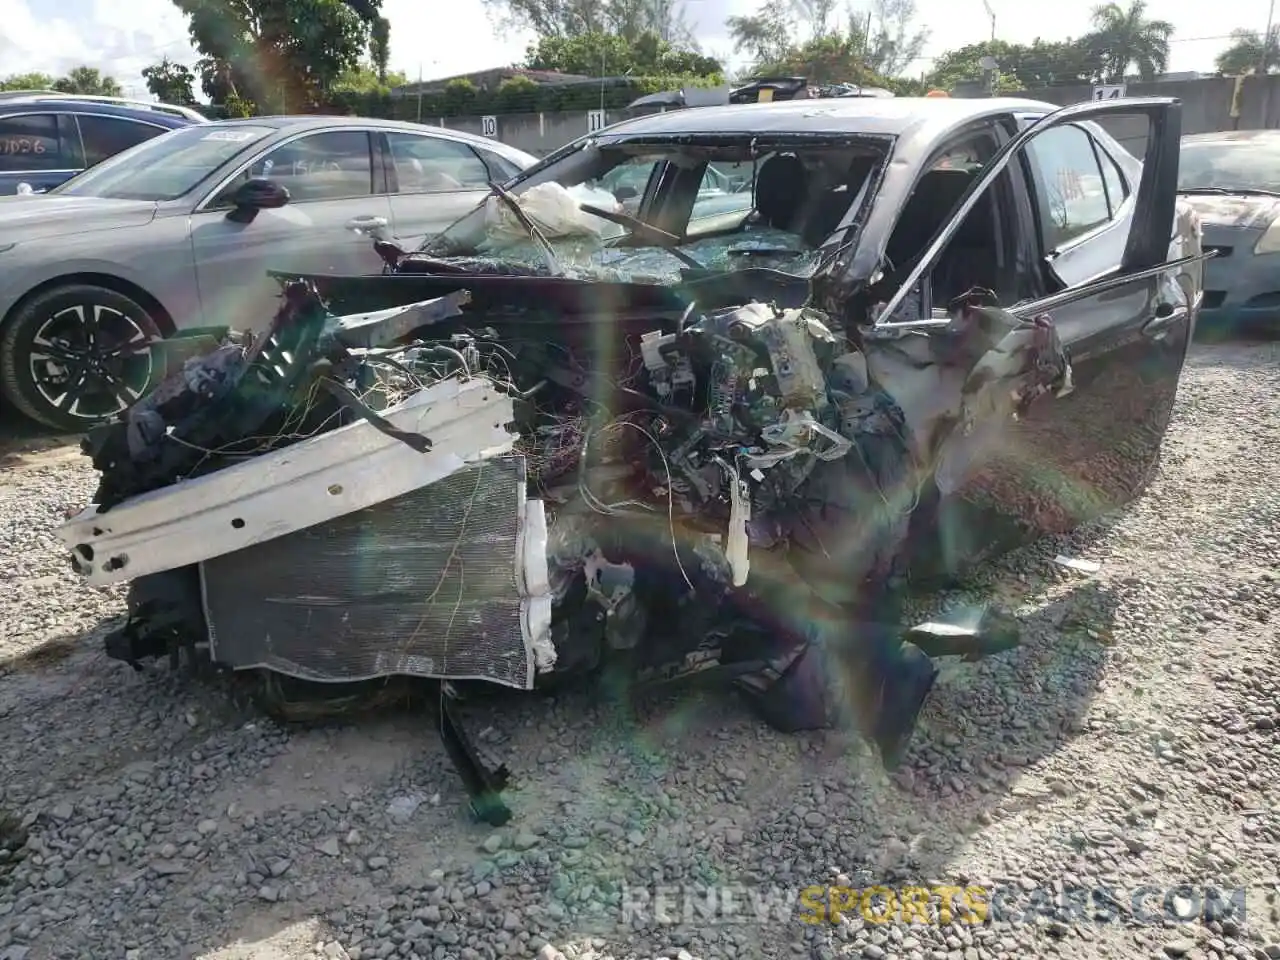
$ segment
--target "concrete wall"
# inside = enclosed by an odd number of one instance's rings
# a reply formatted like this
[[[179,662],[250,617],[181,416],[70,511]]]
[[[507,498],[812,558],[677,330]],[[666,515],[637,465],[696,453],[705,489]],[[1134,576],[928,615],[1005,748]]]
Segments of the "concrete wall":
[[[1280,128],[1280,75],[1260,78],[1244,78],[1233,117],[1232,105],[1236,84],[1235,78],[1225,78],[1128,84],[1127,96],[1169,96],[1181,99],[1183,106],[1183,132],[1188,134],[1233,129]],[[500,115],[496,117],[496,139],[540,157],[587,132],[591,115],[586,112]],[[1065,105],[1091,99],[1094,91],[1091,86],[1069,86],[1027,91],[1019,96]],[[1106,124],[1110,132],[1140,156],[1145,142],[1145,120],[1122,119]],[[484,135],[482,117],[428,118],[422,121]],[[604,123],[616,122],[629,116],[624,110],[606,112]]]
[[[1182,103],[1182,133],[1191,134],[1236,129],[1249,129],[1280,126],[1280,77],[1268,76],[1260,80],[1252,77],[1243,80],[1236,98],[1236,78],[1225,78],[1128,84],[1125,92],[1128,97],[1156,96],[1178,98]],[[1141,157],[1145,149],[1147,123],[1144,118],[1123,117],[1103,122],[1103,126],[1135,155]],[[1082,85],[1031,90],[1018,95],[1063,106],[1092,99],[1093,87]]]
[[[542,156],[587,133],[590,114],[585,112],[508,114],[495,116],[497,140],[537,156]],[[433,123],[478,135],[486,135],[481,117],[463,117],[433,118],[423,117],[423,123]],[[613,123],[625,118],[629,115],[620,110],[606,112],[605,123]]]

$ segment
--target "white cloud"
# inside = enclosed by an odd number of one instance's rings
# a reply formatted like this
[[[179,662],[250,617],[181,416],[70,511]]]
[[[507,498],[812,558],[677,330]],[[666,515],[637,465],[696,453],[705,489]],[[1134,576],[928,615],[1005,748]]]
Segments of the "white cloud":
[[[39,70],[56,74],[83,63],[115,76],[129,94],[144,94],[140,69],[164,56],[190,64],[197,58],[187,39],[186,22],[170,0],[136,0],[108,4],[106,0],[61,0],[55,5],[35,0],[0,0],[0,75]],[[450,0],[443,8],[417,0],[384,0],[383,11],[391,22],[391,66],[415,79],[420,71],[429,78],[506,65],[522,59],[530,37],[495,28],[481,0]],[[1197,0],[1149,0],[1149,15],[1172,20],[1176,30],[1171,69],[1209,69],[1233,27],[1263,29],[1265,3],[1230,5],[1230,13]],[[1092,0],[1078,0],[1048,8],[989,0],[997,15],[998,36],[1015,42],[1078,35],[1087,29]],[[909,70],[922,73],[943,50],[985,39],[991,31],[980,0],[917,0],[921,21],[932,29],[925,57]],[[724,25],[726,16],[755,9],[757,0],[686,0],[687,16],[704,49],[723,58],[731,53]],[[866,6],[866,0],[855,0],[855,6]]]
[[[480,0],[450,0],[447,4],[435,5],[416,0],[383,0],[382,11],[390,22],[390,67],[416,79],[420,71],[426,79],[513,64],[523,59],[531,37],[524,35],[513,36],[495,26]],[[499,33],[508,34],[500,40]]]

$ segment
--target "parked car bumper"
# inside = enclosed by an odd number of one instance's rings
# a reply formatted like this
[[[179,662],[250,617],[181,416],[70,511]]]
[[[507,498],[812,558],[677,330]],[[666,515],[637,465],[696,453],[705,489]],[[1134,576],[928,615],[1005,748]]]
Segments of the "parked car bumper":
[[[1205,264],[1205,300],[1199,318],[1198,329],[1202,336],[1224,336],[1250,329],[1280,329],[1280,253],[1253,255],[1247,250],[1236,248],[1231,256],[1218,256]]]

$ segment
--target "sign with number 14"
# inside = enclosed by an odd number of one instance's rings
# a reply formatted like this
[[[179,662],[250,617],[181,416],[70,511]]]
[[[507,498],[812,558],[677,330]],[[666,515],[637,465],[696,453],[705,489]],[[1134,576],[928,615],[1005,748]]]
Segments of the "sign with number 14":
[[[1115,84],[1113,85],[1097,85],[1093,87],[1093,100],[1098,101],[1124,98],[1126,95],[1126,84]]]

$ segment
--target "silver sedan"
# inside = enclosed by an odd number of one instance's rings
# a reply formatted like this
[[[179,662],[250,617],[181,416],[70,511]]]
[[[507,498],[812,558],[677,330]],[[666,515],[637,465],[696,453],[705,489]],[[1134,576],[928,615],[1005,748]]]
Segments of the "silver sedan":
[[[1197,211],[1203,225],[1204,250],[1214,250],[1218,255],[1205,264],[1205,298],[1199,321],[1200,332],[1211,337],[1280,328],[1280,130],[1244,130],[1193,135],[1182,138],[1178,189],[1186,202]]]
[[[175,130],[127,150],[42,195],[0,198],[0,394],[27,416],[61,430],[79,430],[130,405],[150,384],[157,361],[152,341],[185,329],[225,326],[260,330],[274,313],[280,288],[266,270],[351,274],[378,272],[382,264],[367,235],[382,231],[405,239],[438,233],[477,205],[493,182],[507,181],[536,158],[495,141],[437,127],[362,118],[273,117],[219,122]]]

